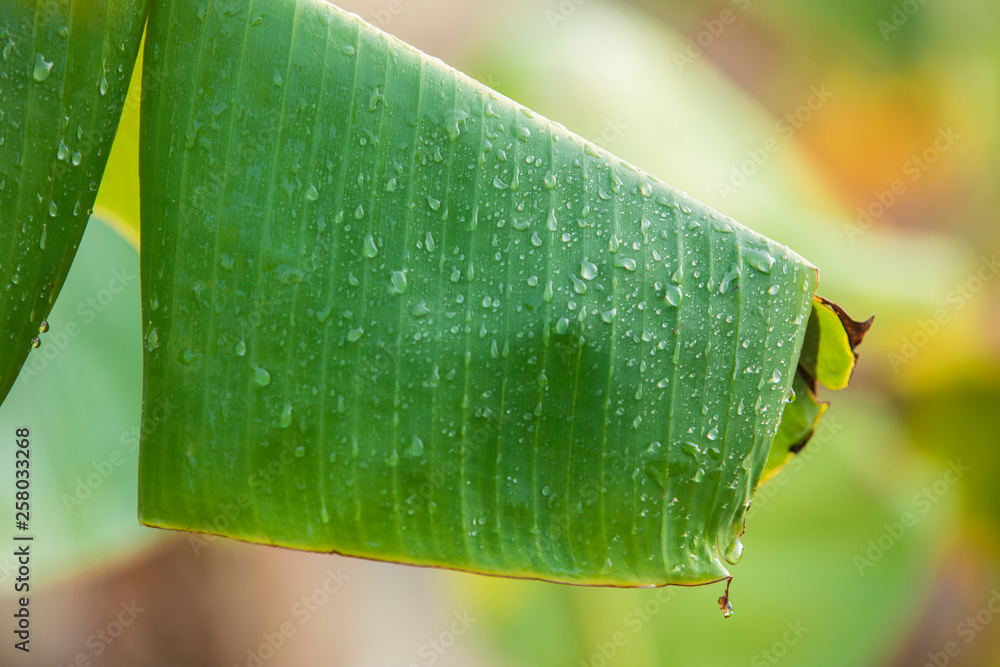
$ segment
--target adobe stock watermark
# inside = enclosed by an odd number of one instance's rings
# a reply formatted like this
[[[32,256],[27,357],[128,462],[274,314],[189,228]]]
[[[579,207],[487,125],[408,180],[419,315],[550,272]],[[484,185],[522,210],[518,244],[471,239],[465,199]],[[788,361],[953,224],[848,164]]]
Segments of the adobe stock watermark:
[[[685,48],[681,51],[674,51],[673,60],[676,67],[681,72],[694,63],[725,33],[729,26],[735,23],[740,13],[747,11],[753,0],[731,0],[732,8],[724,8],[715,18],[703,20],[702,29],[695,35],[688,38]]]
[[[245,661],[237,663],[232,667],[261,667],[270,660],[295,635],[299,628],[309,622],[343,587],[350,577],[337,569],[336,571],[328,569],[324,581],[310,593],[292,605],[289,613],[294,620],[286,620],[278,625],[273,631],[263,633],[259,645],[247,649]]]
[[[747,513],[747,520],[752,521],[755,514],[768,504],[789,482],[796,475],[822,450],[825,444],[833,440],[843,428],[843,423],[833,414],[825,414],[820,422],[808,444],[795,456],[768,482],[757,489],[754,495],[752,504]]]
[[[811,629],[803,625],[801,621],[787,621],[785,630],[779,639],[775,640],[771,645],[755,654],[751,659],[750,663],[751,667],[771,667],[778,664],[789,653],[790,649],[799,643],[804,635],[808,633]]]
[[[19,377],[27,385],[45,371],[49,366],[84,329],[76,319],[66,321],[58,330],[50,329],[48,333],[43,335],[43,344],[29,355]],[[119,270],[113,270],[110,278],[105,287],[80,302],[74,312],[84,325],[92,323],[102,313],[107,309],[110,305],[137,277],[125,267]]]
[[[898,349],[887,353],[887,358],[893,371],[898,372],[900,368],[910,363],[931,340],[938,335],[943,328],[951,322],[953,316],[960,311],[982,291],[1000,272],[1000,265],[995,254],[990,258],[982,257],[975,273],[964,282],[957,285],[947,293],[945,300],[948,307],[938,309],[931,319],[918,321],[919,330],[903,338]]]
[[[626,613],[622,620],[623,628],[612,633],[602,641],[598,641],[593,644],[593,651],[587,659],[579,659],[577,667],[607,667],[619,653],[637,635],[662,611],[677,594],[677,587],[670,586],[656,589],[655,593],[648,597],[640,604],[636,605]]]
[[[986,605],[979,610],[973,615],[968,616],[956,625],[955,632],[956,640],[950,640],[943,646],[941,651],[928,652],[927,661],[923,663],[922,667],[947,667],[953,659],[960,655],[964,647],[972,643],[1000,614],[1000,589],[994,588]]]
[[[604,125],[599,135],[591,143],[604,150],[609,150],[610,147],[620,139],[629,128],[629,125],[619,117],[605,119]]]
[[[845,225],[845,234],[852,243],[871,228],[879,220],[906,194],[911,186],[918,181],[962,138],[950,125],[946,128],[939,128],[933,143],[923,151],[910,157],[902,166],[902,176],[894,181],[884,190],[876,191],[868,205],[859,207],[857,220],[852,224]]]
[[[768,136],[759,146],[746,150],[746,159],[732,169],[728,180],[717,182],[716,189],[725,202],[748,183],[753,176],[768,163],[770,159],[782,149],[784,141],[790,140],[835,94],[824,85],[812,86],[805,101],[775,123],[773,135]]]
[[[923,6],[927,4],[928,0],[904,0],[893,5],[892,10],[888,16],[878,20],[877,26],[884,41],[888,41],[891,35],[903,28],[920,10]]]
[[[454,612],[451,623],[435,637],[422,644],[416,651],[420,662],[410,662],[409,667],[429,667],[436,664],[457,642],[457,640],[467,632],[477,620],[467,609],[463,612]]]
[[[947,468],[940,478],[922,489],[911,498],[912,509],[902,513],[896,522],[883,524],[883,532],[877,537],[868,540],[865,553],[854,556],[853,561],[859,575],[864,576],[868,570],[884,558],[887,553],[906,536],[909,530],[916,526],[920,518],[928,514],[971,469],[959,460],[948,462]]]
[[[571,18],[587,0],[559,0],[557,7],[554,9],[546,9],[545,14],[546,20],[551,30],[555,32],[560,26]]]
[[[93,470],[84,476],[76,478],[72,493],[63,493],[61,499],[66,510],[71,515],[89,499],[119,469],[126,463],[135,460],[129,454],[135,455],[139,449],[141,437],[150,435],[180,407],[168,400],[158,399],[145,408],[141,425],[133,427],[122,434],[119,440],[122,447],[111,451],[106,458],[90,463]]]
[[[393,20],[407,8],[413,4],[414,0],[388,0],[384,8],[371,11],[371,22],[382,30],[387,30]]]
[[[89,650],[78,652],[72,661],[64,664],[60,663],[57,667],[90,667],[101,662],[95,663],[94,659],[101,657],[124,633],[127,628],[134,624],[136,620],[145,609],[139,606],[134,599],[129,603],[121,602],[121,610],[113,620],[87,637],[85,645]]]

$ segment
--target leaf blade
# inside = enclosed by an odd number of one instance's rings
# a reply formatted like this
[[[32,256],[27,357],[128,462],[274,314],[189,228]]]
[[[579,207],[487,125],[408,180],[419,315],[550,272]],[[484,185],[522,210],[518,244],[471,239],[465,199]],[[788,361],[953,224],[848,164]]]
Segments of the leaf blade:
[[[147,339],[146,404],[158,398],[180,402],[183,415],[143,441],[140,514],[146,524],[229,534],[242,539],[396,561],[578,583],[633,586],[714,581],[729,576],[722,561],[761,474],[792,379],[816,282],[815,268],[797,256],[505,98],[334,8],[316,2],[250,2],[237,18],[210,11],[203,25],[185,0],[153,6],[145,63],[164,84],[144,110],[142,159],[144,315]],[[220,529],[221,506],[242,495],[246,505]],[[225,36],[212,44],[212,64],[197,65],[209,30]],[[257,13],[266,15],[267,31],[254,30]],[[233,70],[250,52],[254,69]],[[177,19],[192,29],[170,33]]]

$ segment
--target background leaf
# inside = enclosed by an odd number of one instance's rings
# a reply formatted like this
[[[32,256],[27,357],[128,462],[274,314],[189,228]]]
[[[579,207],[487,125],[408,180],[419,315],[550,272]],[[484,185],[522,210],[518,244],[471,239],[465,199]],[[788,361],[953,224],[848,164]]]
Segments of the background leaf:
[[[85,0],[63,3],[44,0],[12,0],[0,8],[0,89],[3,95],[0,110],[0,282],[0,339],[4,342],[0,358],[0,402],[6,396],[65,279],[88,218],[121,113],[146,14],[146,0]]]
[[[66,284],[49,316],[50,328],[39,348],[32,351],[8,397],[0,409],[0,433],[11,434],[19,427],[30,428],[32,498],[31,533],[38,544],[32,563],[33,589],[42,589],[112,562],[127,560],[146,547],[158,542],[163,537],[139,526],[134,515],[140,428],[153,429],[155,420],[140,423],[142,358],[137,249],[97,218],[85,233]],[[0,485],[3,525],[13,525],[13,483]],[[0,556],[0,572],[7,573],[9,561]]]

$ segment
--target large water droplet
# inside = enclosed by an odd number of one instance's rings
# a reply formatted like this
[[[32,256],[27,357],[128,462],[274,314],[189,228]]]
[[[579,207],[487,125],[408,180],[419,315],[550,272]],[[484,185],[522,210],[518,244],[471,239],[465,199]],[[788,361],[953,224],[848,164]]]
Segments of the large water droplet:
[[[144,339],[146,350],[150,352],[158,348],[159,344],[158,335],[158,330],[156,327],[152,327],[148,332]]]
[[[283,429],[287,428],[291,425],[293,412],[293,407],[290,402],[286,402],[281,413],[279,425]]]
[[[359,340],[364,334],[364,330],[360,328],[353,328],[349,330],[345,338],[350,342],[355,342]]]
[[[667,285],[665,298],[672,306],[677,307],[681,304],[683,298],[683,294],[680,288],[674,285]]]
[[[270,384],[271,376],[267,370],[254,364],[250,364],[254,375],[253,380],[260,386],[264,387]]]
[[[743,260],[752,267],[766,274],[771,274],[773,265],[775,261],[768,251],[751,248],[746,248],[742,250]]]
[[[404,271],[393,271],[391,279],[393,290],[398,294],[404,294],[407,290],[407,283],[406,276]]]
[[[417,458],[422,456],[424,452],[424,444],[420,438],[416,435],[414,435],[409,446],[405,451],[405,455],[412,458]]]
[[[36,54],[32,73],[33,80],[40,82],[46,80],[49,76],[53,68],[53,62],[46,61],[42,54],[38,53]]]
[[[581,276],[586,280],[593,280],[598,275],[598,267],[586,259],[581,262]]]
[[[743,545],[740,538],[738,536],[728,547],[725,552],[725,557],[728,562],[734,565],[738,563],[741,560],[743,552]]]
[[[378,254],[378,249],[376,245],[372,235],[370,233],[366,238],[364,242],[363,253],[365,257],[372,258],[376,257]]]

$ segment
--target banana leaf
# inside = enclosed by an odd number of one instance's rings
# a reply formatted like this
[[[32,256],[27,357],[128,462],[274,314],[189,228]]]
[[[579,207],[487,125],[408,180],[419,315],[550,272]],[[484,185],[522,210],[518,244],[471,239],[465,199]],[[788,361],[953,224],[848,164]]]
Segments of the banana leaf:
[[[806,260],[565,129],[337,8],[317,0],[267,0],[200,4],[191,0],[162,0],[151,6],[143,76],[157,83],[142,107],[140,155],[146,406],[166,401],[181,408],[143,439],[140,457],[140,519],[146,525],[229,536],[252,542],[415,564],[580,584],[622,586],[708,583],[731,577],[723,561],[737,562],[746,509],[762,476],[792,386],[812,314],[818,271]],[[819,332],[818,356],[827,356],[830,337]]]
[[[40,345],[38,335],[47,329],[46,319],[64,282],[89,217],[119,119],[126,104],[126,94],[138,48],[148,4],[146,0],[6,0],[0,7],[0,287],[0,402],[7,395],[32,346]],[[129,108],[137,108],[139,100],[133,98]]]

